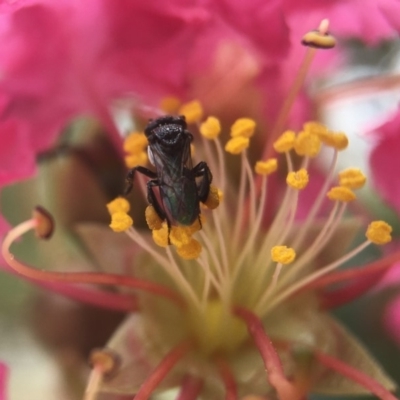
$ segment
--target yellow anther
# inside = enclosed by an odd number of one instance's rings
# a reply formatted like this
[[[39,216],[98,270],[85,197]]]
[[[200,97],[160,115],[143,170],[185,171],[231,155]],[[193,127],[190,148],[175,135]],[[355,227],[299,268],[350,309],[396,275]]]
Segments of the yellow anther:
[[[169,243],[168,240],[168,235],[169,233],[167,223],[163,222],[161,229],[156,230],[152,230],[152,236],[154,241],[158,246],[163,247],[167,247]]]
[[[360,169],[354,168],[349,168],[339,172],[339,182],[341,186],[343,186],[347,187],[351,189],[358,189],[364,186],[364,185],[366,181],[366,176],[362,173]]]
[[[383,245],[389,243],[392,239],[391,235],[392,229],[390,225],[383,221],[374,221],[369,224],[367,229],[366,236],[372,243],[379,245]]]
[[[178,112],[179,114],[184,115],[188,124],[196,123],[200,121],[202,119],[203,115],[203,110],[202,106],[200,102],[196,100],[193,100],[193,101],[183,104],[180,108]]]
[[[294,131],[288,130],[287,130],[274,142],[273,146],[276,152],[280,153],[284,153],[289,151],[293,148],[295,141],[296,135]]]
[[[296,258],[296,254],[294,249],[286,246],[274,246],[271,250],[271,257],[274,262],[277,262],[283,264],[288,264],[292,263],[295,259]]]
[[[111,215],[115,213],[120,212],[127,213],[130,209],[130,205],[128,201],[125,198],[121,197],[117,197],[117,198],[108,203],[107,206],[108,211]]]
[[[124,161],[125,159],[125,165],[129,168],[133,168],[139,165],[146,165],[148,161],[148,156],[146,152],[142,150],[142,152],[125,156]]]
[[[255,172],[260,175],[268,175],[276,171],[278,166],[278,163],[276,158],[272,158],[265,161],[258,161],[255,166]]]
[[[218,189],[218,194],[219,202],[220,204],[223,200],[224,194],[222,191],[223,190]]]
[[[226,143],[225,148],[225,149],[228,153],[236,155],[239,154],[249,146],[249,138],[248,138],[240,136],[231,139]]]
[[[309,121],[303,124],[303,130],[312,134],[320,136],[325,134],[328,132],[328,128],[324,125],[316,121]]]
[[[356,196],[354,192],[350,189],[346,187],[342,186],[338,186],[330,189],[328,193],[327,192],[327,196],[330,200],[337,201],[346,202],[350,202],[356,199]]]
[[[347,135],[341,132],[337,133],[331,132],[327,132],[323,134],[320,134],[319,136],[322,142],[326,145],[334,148],[340,151],[346,149],[348,145],[348,140]]]
[[[188,227],[185,228],[189,230],[188,231],[189,235],[193,235],[196,232],[202,229],[202,224],[206,223],[205,222],[204,216],[200,214],[198,218],[193,222],[193,224]]]
[[[201,244],[195,239],[192,238],[189,243],[186,244],[181,246],[177,247],[177,252],[180,257],[187,260],[194,259],[198,258],[201,252],[202,248]]]
[[[171,227],[170,236],[170,240],[172,244],[178,247],[188,244],[190,242],[192,233],[190,227],[180,226],[173,226]]]
[[[220,121],[215,117],[211,116],[207,118],[207,120],[200,125],[200,132],[202,135],[204,137],[211,140],[216,138],[220,135],[221,129]]]
[[[111,224],[109,225],[111,229],[115,232],[121,232],[125,231],[130,228],[133,224],[133,220],[132,219],[127,213],[123,212],[116,212],[111,215]]]
[[[249,138],[253,136],[256,127],[256,123],[253,119],[247,118],[239,118],[241,119],[237,119],[231,127],[231,131],[230,133],[231,137],[235,138],[240,136]]]
[[[208,196],[205,202],[204,203],[209,209],[213,209],[217,208],[220,202],[219,193],[219,189],[213,185],[210,185],[210,188]]]
[[[305,34],[302,39],[302,43],[303,45],[315,48],[322,49],[330,49],[336,46],[336,41],[334,37],[328,33],[326,33],[322,34],[320,31],[316,30],[315,31],[311,31]]]
[[[303,156],[307,156],[312,158],[317,156],[319,154],[321,147],[321,141],[317,135],[310,133],[306,131],[302,131],[296,138],[294,145],[294,149],[298,155]]]
[[[163,111],[167,114],[176,114],[178,110],[181,105],[181,101],[178,98],[170,96],[172,97],[167,97],[162,99],[160,103],[160,107],[162,111]]]
[[[307,185],[309,181],[309,176],[307,170],[303,168],[298,171],[293,171],[288,173],[286,180],[287,184],[292,188],[297,190],[301,190],[305,188]]]
[[[148,142],[147,138],[144,133],[140,132],[134,132],[125,138],[123,145],[124,151],[127,152],[135,154],[141,152],[145,149],[148,144]]]
[[[149,229],[154,230],[158,230],[162,228],[162,220],[156,212],[153,206],[150,205],[146,208],[145,213],[145,218]]]

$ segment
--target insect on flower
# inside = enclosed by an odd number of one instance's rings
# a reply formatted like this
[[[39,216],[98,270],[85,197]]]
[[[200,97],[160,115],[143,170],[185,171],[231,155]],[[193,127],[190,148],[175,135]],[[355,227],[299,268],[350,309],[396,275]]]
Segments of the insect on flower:
[[[169,231],[172,226],[190,226],[197,220],[201,223],[199,218],[200,214],[200,202],[205,203],[209,195],[212,176],[210,169],[204,161],[199,162],[196,166],[192,168],[192,160],[190,152],[190,144],[194,137],[187,129],[187,125],[184,116],[165,116],[151,120],[145,130],[145,134],[148,140],[148,154],[150,162],[156,167],[156,173],[142,166],[137,166],[128,171],[126,195],[132,190],[136,171],[152,179],[147,182],[147,199],[160,219],[167,222]],[[154,189],[158,188],[158,195]]]

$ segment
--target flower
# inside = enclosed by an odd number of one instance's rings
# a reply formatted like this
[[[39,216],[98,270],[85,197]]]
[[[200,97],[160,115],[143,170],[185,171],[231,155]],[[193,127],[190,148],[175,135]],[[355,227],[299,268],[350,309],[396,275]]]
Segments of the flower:
[[[275,150],[285,156],[288,168],[286,190],[279,209],[269,226],[265,226],[268,176],[277,172],[277,159],[265,160],[257,163],[258,185],[252,172],[245,148],[238,152],[227,147],[225,151],[240,159],[240,177],[238,190],[226,176],[225,168],[228,156],[224,154],[220,137],[206,134],[195,148],[201,159],[207,158],[219,191],[212,187],[203,199],[203,185],[210,185],[208,169],[202,162],[185,173],[201,179],[195,189],[204,205],[212,204],[212,209],[203,211],[205,218],[194,218],[195,229],[177,223],[160,214],[160,200],[148,194],[151,205],[146,215],[154,239],[147,238],[132,226],[133,220],[128,216],[129,203],[122,197],[108,204],[108,209],[113,218],[111,228],[117,232],[123,231],[146,252],[141,257],[141,268],[136,267],[132,275],[77,272],[65,273],[35,270],[14,258],[9,249],[15,239],[33,228],[40,237],[48,237],[53,224],[48,214],[39,208],[32,218],[11,230],[4,241],[2,249],[3,256],[15,271],[31,278],[46,281],[111,284],[136,289],[131,293],[133,313],[117,331],[104,349],[94,351],[91,357],[93,369],[86,395],[91,399],[101,390],[125,394],[136,394],[135,399],[146,400],[154,390],[180,387],[182,397],[190,390],[207,393],[213,398],[223,398],[223,392],[230,396],[274,395],[281,400],[302,398],[311,391],[326,393],[364,393],[352,380],[383,399],[396,399],[388,390],[393,390],[393,384],[346,329],[319,307],[323,298],[317,289],[325,278],[334,276],[333,271],[372,244],[383,245],[391,240],[391,227],[383,221],[372,221],[366,232],[367,240],[346,254],[347,240],[341,246],[338,238],[352,235],[355,226],[345,224],[342,220],[347,204],[355,199],[354,190],[360,187],[360,172],[351,169],[339,174],[340,183],[335,186],[333,177],[334,163],[306,219],[299,223],[294,222],[298,199],[307,188],[309,177],[306,169],[315,153],[315,143],[331,149],[333,162],[343,149],[343,134],[332,132],[322,125],[312,122],[304,125],[302,131],[293,135],[292,146],[287,146],[287,132],[275,142]],[[185,141],[186,124],[183,117],[163,117],[150,123],[144,131],[149,141],[158,131],[162,140],[169,141],[168,131]],[[166,191],[168,165],[175,159],[158,159],[162,153],[159,142],[150,142],[150,158],[164,173],[162,181],[152,181]],[[333,202],[330,214],[320,229],[315,230],[315,216],[325,195]],[[142,146],[131,146],[142,141],[140,132],[137,139],[127,138],[125,148],[134,153],[144,151]],[[142,166],[135,166],[128,175],[128,183],[132,184],[135,171],[153,177],[153,173]],[[247,130],[241,130],[243,136],[237,134],[238,121],[231,131],[232,140],[253,135]],[[173,213],[182,209],[164,202],[163,209]],[[326,251],[331,243],[335,243],[334,259]],[[293,153],[300,157],[301,168],[295,168]],[[174,154],[187,154],[184,146]],[[131,378],[144,376],[144,383]],[[304,140],[305,135],[312,135],[312,139]],[[245,207],[247,190],[249,204]],[[167,192],[160,192],[160,196],[168,196]]]
[[[110,349],[95,351],[92,356],[93,372],[88,389],[89,398],[96,395],[99,384],[105,389],[134,393],[142,382],[134,382],[131,377],[133,370],[137,379],[145,381],[136,398],[146,398],[153,389],[182,385],[182,396],[204,384],[204,392],[217,395],[224,390],[233,399],[239,389],[240,395],[276,393],[279,398],[297,398],[312,390],[359,391],[349,382],[334,387],[322,379],[320,373],[326,371],[329,378],[340,372],[383,398],[394,398],[388,391],[393,385],[366,353],[342,327],[319,309],[319,303],[329,298],[320,295],[314,285],[321,287],[327,283],[318,275],[304,269],[298,274],[289,269],[302,263],[311,268],[330,257],[320,254],[321,260],[315,260],[318,248],[328,235],[329,227],[337,224],[338,233],[349,232],[337,222],[346,205],[336,206],[320,232],[311,211],[302,225],[294,226],[298,190],[307,190],[309,157],[316,157],[321,143],[334,148],[334,154],[346,145],[345,135],[333,133],[319,124],[311,123],[303,127],[303,132],[293,134],[296,155],[303,156],[304,164],[298,169],[288,154],[287,198],[276,218],[286,214],[288,224],[266,227],[271,222],[269,205],[264,207],[261,199],[267,178],[261,178],[255,183],[244,151],[254,139],[240,134],[231,138],[227,150],[240,156],[242,176],[236,203],[234,185],[224,171],[225,160],[214,123],[209,139],[215,142],[197,148],[202,159],[214,154],[210,161],[216,182],[224,189],[221,194],[216,187],[209,187],[211,196],[198,198],[209,208],[215,208],[221,200],[221,205],[209,215],[208,221],[196,221],[196,226],[168,226],[166,219],[153,205],[159,204],[156,195],[150,199],[154,209],[147,209],[146,215],[155,243],[166,247],[165,253],[142,234],[129,226],[133,221],[126,217],[126,207],[118,208],[114,226],[133,236],[137,244],[147,249],[147,255],[136,255],[147,268],[118,274],[37,272],[15,259],[7,248],[24,229],[40,228],[52,226],[48,217],[40,208],[31,220],[12,230],[3,244],[3,253],[8,262],[20,272],[47,285],[54,282],[93,283],[132,287],[135,292],[104,293],[96,289],[94,302],[105,304],[107,299],[117,307],[136,313],[109,342]],[[93,112],[108,128],[112,122],[106,105],[120,94],[117,90],[95,92],[90,84],[81,101],[72,111],[63,103],[54,111],[66,111],[66,118],[54,112],[57,123],[63,123],[83,110]],[[257,38],[252,45],[240,46],[254,51],[246,60],[245,78],[258,76],[259,57],[254,64],[255,49],[271,46],[271,62],[275,68],[284,58],[275,38]],[[172,7],[165,13],[176,22],[176,17],[196,30],[211,20],[197,9],[184,10]],[[367,231],[368,240],[362,247],[373,241],[382,244],[388,240],[391,228],[381,222],[371,225]],[[350,189],[339,185],[329,190],[329,198],[337,204],[353,200],[354,194]],[[130,168],[145,162],[144,147],[137,154],[137,142],[128,144]],[[346,359],[347,350],[355,352],[359,361],[351,368],[331,354],[336,343],[345,349],[344,361],[355,362],[352,356]],[[264,158],[257,165],[257,174],[272,174],[277,168],[276,159]],[[280,238],[296,241],[314,240],[313,251],[278,242]],[[272,136],[280,134],[288,118],[288,110],[279,117]],[[240,21],[236,24],[238,31],[257,33],[257,24],[247,25]],[[86,72],[95,70],[90,62],[81,71],[84,83],[93,82]],[[263,285],[256,271],[268,282],[265,292],[254,290],[252,285]],[[196,176],[207,187],[207,172],[203,165]],[[29,2],[41,16],[48,3]],[[279,7],[278,1],[265,7],[270,19]],[[288,39],[283,20],[275,22],[283,33],[281,38],[285,44]],[[202,113],[198,107],[189,116],[201,123]],[[237,55],[237,46],[221,46],[229,54]],[[182,94],[187,81],[179,69],[174,71],[183,85]],[[271,70],[271,65],[261,56],[264,73]],[[250,189],[249,209],[245,204],[246,184]],[[225,252],[227,238],[232,238],[232,252]],[[327,26],[324,21],[318,32],[326,37]],[[259,236],[260,232],[267,233],[268,247]],[[50,12],[55,21],[60,10],[53,8]],[[332,181],[331,172],[323,183],[328,187]],[[300,279],[298,283],[281,283],[284,276],[289,281]],[[243,129],[241,120],[232,131]],[[368,370],[372,378],[355,368]],[[149,83],[142,81],[131,86],[140,92],[136,85]],[[129,17],[116,12],[124,22]],[[202,72],[204,64],[200,62],[195,64]],[[332,262],[329,268],[336,268],[340,262]],[[113,260],[112,265],[118,269],[121,264]],[[111,11],[118,7],[107,2]],[[39,95],[48,94],[41,86]],[[148,57],[157,60],[156,51]],[[256,200],[255,193],[260,194],[260,205]],[[178,370],[169,375],[174,364]],[[133,171],[127,180],[133,183]],[[266,383],[263,362],[268,373]],[[311,259],[304,263],[305,253]],[[341,250],[339,245],[334,248],[335,253]],[[330,336],[327,327],[334,329]],[[334,279],[337,274],[324,277]],[[231,206],[235,212],[228,215]],[[231,335],[225,335],[230,326]],[[125,90],[132,87],[124,83]]]

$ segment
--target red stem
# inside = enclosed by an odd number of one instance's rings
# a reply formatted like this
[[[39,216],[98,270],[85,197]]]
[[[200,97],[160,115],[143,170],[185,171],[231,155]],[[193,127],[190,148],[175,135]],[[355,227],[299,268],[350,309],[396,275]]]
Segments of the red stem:
[[[200,378],[188,375],[184,377],[182,384],[181,389],[176,400],[196,400],[200,394],[203,386],[203,382]]]
[[[264,330],[262,323],[258,316],[244,308],[235,306],[233,310],[233,313],[245,322],[248,330],[261,354],[268,376],[269,383],[276,389],[280,400],[297,400],[301,397],[294,386],[285,377],[281,361],[270,339]]]
[[[236,383],[235,378],[228,364],[221,358],[216,359],[216,364],[220,374],[226,390],[225,400],[237,400],[238,398],[237,387]]]
[[[391,393],[386,389],[378,382],[373,379],[362,372],[347,364],[329,355],[323,353],[317,350],[315,354],[316,359],[322,364],[328,368],[333,370],[359,384],[383,400],[399,400]]]
[[[138,393],[135,395],[134,400],[147,400],[152,393],[165,377],[172,369],[192,347],[191,343],[187,341],[181,343],[174,348],[164,357],[160,363],[152,373],[141,386]]]

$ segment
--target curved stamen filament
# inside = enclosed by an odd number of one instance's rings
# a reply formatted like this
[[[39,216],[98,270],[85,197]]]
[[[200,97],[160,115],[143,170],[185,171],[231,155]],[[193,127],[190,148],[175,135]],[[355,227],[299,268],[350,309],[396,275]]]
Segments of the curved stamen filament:
[[[246,181],[247,176],[245,166],[245,161],[247,156],[245,150],[241,154],[241,167],[239,187],[239,193],[238,197],[237,206],[238,214],[235,219],[235,224],[232,238],[233,248],[237,248],[238,245],[244,217],[244,211],[243,213],[245,199],[245,195],[247,183]]]
[[[103,370],[101,366],[97,366],[95,365],[90,374],[89,381],[84,394],[83,400],[95,400],[99,391],[99,389],[103,379]]]
[[[32,268],[24,264],[16,259],[9,249],[14,241],[28,231],[35,228],[37,223],[35,219],[31,219],[22,223],[9,231],[4,240],[2,246],[2,253],[4,258],[11,267],[20,274],[32,279],[42,281],[57,281],[73,283],[81,283],[122,286],[147,291],[157,295],[165,297],[181,307],[183,307],[183,301],[175,292],[165,287],[149,281],[140,280],[129,276],[88,272],[80,272],[74,273],[45,271]]]
[[[244,246],[236,263],[235,262],[234,273],[232,279],[233,282],[235,282],[243,266],[243,262],[248,253],[250,252],[255,243],[255,239],[258,234],[259,236],[259,231],[261,224],[266,202],[267,184],[267,176],[262,176],[262,182],[260,200],[257,211],[254,224],[252,227],[250,234]]]
[[[273,298],[264,311],[264,313],[270,310],[275,307],[283,301],[302,288],[313,281],[339,267],[346,262],[358,254],[371,244],[371,241],[367,240],[361,244],[350,252],[337,260],[331,263],[303,279],[297,283],[291,286],[286,290],[281,293],[274,298]]]
[[[134,398],[136,400],[148,400],[149,397],[159,384],[179,361],[191,350],[192,346],[193,345],[189,342],[186,341],[181,343],[171,350],[163,359],[153,372],[146,380],[142,385],[137,393]]]
[[[328,188],[332,181],[334,174],[337,161],[338,153],[337,149],[334,149],[332,160],[328,170],[328,174],[325,179],[324,183],[317,196],[303,224],[302,225],[302,229],[299,233],[292,245],[295,249],[302,245],[304,239],[308,233],[310,227],[313,222],[316,215],[319,210],[326,195]]]
[[[314,354],[316,358],[320,363],[328,368],[333,370],[359,384],[374,394],[382,400],[399,400],[391,393],[378,382],[373,379],[362,372],[343,362],[331,356],[316,350]]]

